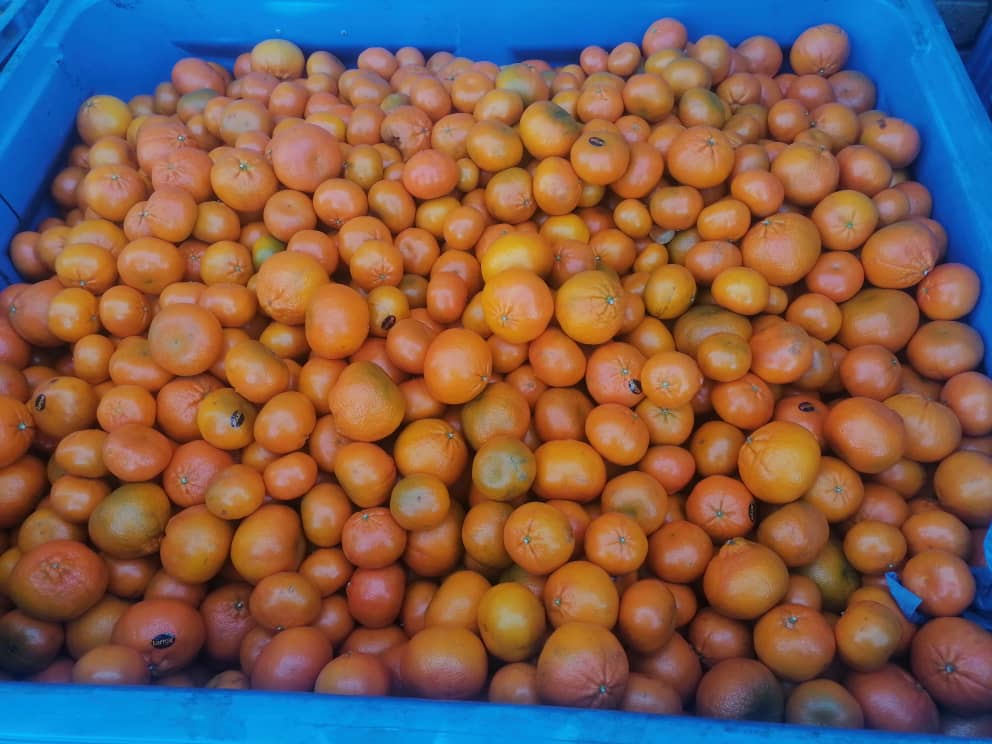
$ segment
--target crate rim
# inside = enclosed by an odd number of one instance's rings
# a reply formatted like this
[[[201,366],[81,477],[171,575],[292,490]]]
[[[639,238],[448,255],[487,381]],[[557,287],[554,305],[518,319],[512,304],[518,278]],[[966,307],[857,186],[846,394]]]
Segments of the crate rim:
[[[978,36],[974,46],[970,51],[968,55],[966,66],[971,75],[980,103],[992,117],[992,9],[989,14]]]
[[[621,741],[660,741],[661,736],[686,742],[719,740],[725,744],[750,744],[773,735],[776,744],[850,744],[854,736],[862,744],[922,744],[953,741],[941,736],[866,730],[831,729],[798,725],[555,707],[424,700],[396,697],[382,698],[253,691],[0,683],[0,700],[19,715],[9,717],[0,733],[0,742],[59,742],[63,744],[140,741],[144,744],[175,744],[179,741],[195,741],[199,744],[230,744],[234,742],[272,742],[272,732],[279,731],[282,741],[318,740],[346,744],[366,744],[372,735],[378,744],[436,742],[517,742],[521,744],[604,744]],[[153,722],[148,719],[147,710],[157,711]],[[176,730],[186,731],[187,736],[177,739]]]
[[[11,0],[0,9],[0,73],[13,57],[23,40],[29,36],[38,17],[44,9],[43,4],[45,0]]]

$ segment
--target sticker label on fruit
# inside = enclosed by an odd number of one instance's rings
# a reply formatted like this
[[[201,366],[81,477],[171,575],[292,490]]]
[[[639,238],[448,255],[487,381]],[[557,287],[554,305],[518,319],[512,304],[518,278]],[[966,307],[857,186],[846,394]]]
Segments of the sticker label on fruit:
[[[987,529],[982,548],[986,566],[971,567],[970,570],[975,582],[975,595],[972,604],[963,612],[961,616],[992,632],[992,529]],[[919,610],[923,599],[901,584],[897,572],[889,571],[885,575],[889,590],[905,617],[913,623],[918,625],[924,623],[930,618]]]
[[[153,638],[151,641],[151,646],[156,649],[163,649],[171,647],[175,642],[175,635],[171,633],[161,633]]]

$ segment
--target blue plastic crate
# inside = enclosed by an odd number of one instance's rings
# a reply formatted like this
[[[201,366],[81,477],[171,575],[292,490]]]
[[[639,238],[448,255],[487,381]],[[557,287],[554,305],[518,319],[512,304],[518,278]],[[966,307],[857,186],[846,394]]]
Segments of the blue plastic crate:
[[[968,53],[967,66],[982,104],[992,116],[992,14],[983,27],[974,46]]]
[[[851,67],[868,73],[878,82],[880,108],[912,121],[920,130],[924,144],[915,175],[933,191],[936,216],[950,232],[949,258],[969,263],[989,278],[992,226],[992,128],[936,11],[928,0],[698,0],[630,0],[607,9],[592,0],[559,2],[508,0],[488,11],[448,0],[414,4],[395,0],[300,0],[245,3],[232,0],[51,0],[0,75],[0,244],[6,245],[17,230],[32,228],[53,209],[47,187],[74,141],[73,123],[77,105],[92,93],[105,92],[127,98],[152,89],[181,57],[193,54],[226,63],[261,39],[279,35],[294,40],[307,50],[330,49],[350,63],[364,47],[416,45],[427,53],[441,49],[505,63],[539,56],[555,61],[575,60],[585,44],[609,46],[637,39],[654,18],[669,14],[686,22],[692,39],[706,33],[722,34],[732,42],[763,32],[786,44],[809,25],[830,21],[844,26],[852,38]],[[774,737],[777,743],[818,741],[825,743],[939,741],[937,737],[851,732],[622,713],[388,699],[357,699],[275,693],[96,688],[0,684],[0,742],[160,742],[331,741],[335,742],[606,741],[710,741],[755,743]],[[985,292],[972,320],[992,348],[992,292]],[[17,278],[4,251],[0,251],[0,287]]]

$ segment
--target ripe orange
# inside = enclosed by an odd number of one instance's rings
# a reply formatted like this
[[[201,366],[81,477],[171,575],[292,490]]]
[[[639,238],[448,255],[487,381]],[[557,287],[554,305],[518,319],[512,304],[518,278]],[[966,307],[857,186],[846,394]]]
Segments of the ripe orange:
[[[739,619],[755,619],[777,604],[786,593],[788,586],[788,572],[785,565],[776,553],[762,545],[738,537],[725,543],[709,563],[706,568],[703,580],[703,590],[711,606],[728,617]]]
[[[488,589],[478,602],[478,626],[481,637],[488,651],[496,657],[508,662],[522,661],[533,656],[542,640],[546,625],[544,611],[540,603],[534,595],[520,584],[512,583],[503,583]]]
[[[629,663],[621,644],[610,631],[600,626],[583,623],[566,623],[554,631],[546,641],[537,662],[537,681],[538,693],[543,701],[551,704],[576,707],[613,708],[618,706],[629,677]]]

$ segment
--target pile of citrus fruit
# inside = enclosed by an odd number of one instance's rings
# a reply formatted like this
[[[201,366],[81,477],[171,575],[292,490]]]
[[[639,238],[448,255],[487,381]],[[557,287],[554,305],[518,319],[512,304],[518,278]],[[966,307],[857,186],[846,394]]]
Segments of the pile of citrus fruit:
[[[931,194],[908,171],[922,144],[913,124],[878,111],[872,80],[848,69],[849,37],[832,24],[806,29],[784,54],[776,41],[757,35],[733,47],[715,35],[690,42],[681,22],[661,18],[636,43],[584,48],[577,64],[476,62],[449,54],[367,48],[349,69],[332,54],[269,39],[237,58],[232,71],[198,58],[181,59],[151,95],[90,97],[78,110],[79,143],[51,185],[62,215],[14,237],[9,253],[25,281],[0,292],[0,673],[6,679],[107,684],[157,684],[537,703],[920,732],[989,732],[992,707],[992,640],[976,603],[992,509],[992,381],[982,373],[983,339],[964,322],[981,291],[976,271],[944,260],[948,236],[931,215]],[[905,614],[890,592],[902,588],[919,599],[919,616]]]

